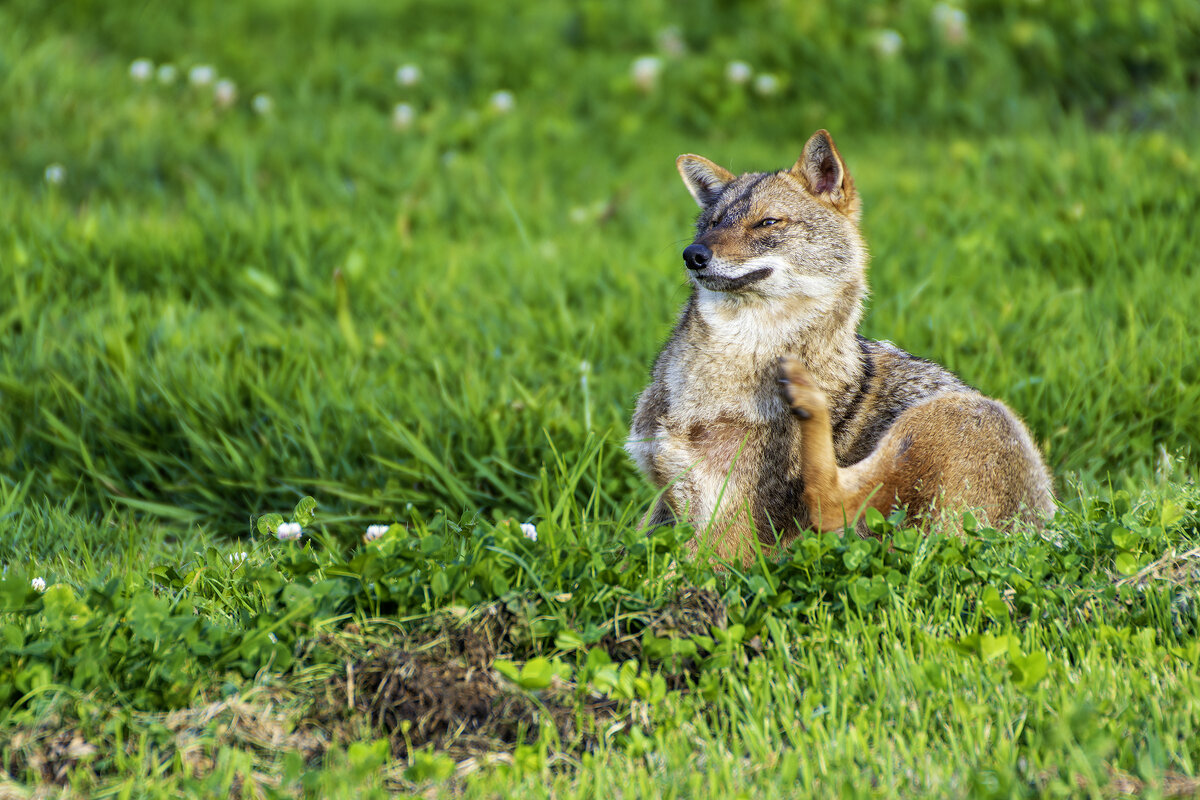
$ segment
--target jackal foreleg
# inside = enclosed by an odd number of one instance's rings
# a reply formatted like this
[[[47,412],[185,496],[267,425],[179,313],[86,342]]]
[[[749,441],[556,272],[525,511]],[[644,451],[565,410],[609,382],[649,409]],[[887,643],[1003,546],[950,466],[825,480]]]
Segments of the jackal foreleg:
[[[812,524],[818,531],[834,531],[843,529],[869,506],[874,507],[886,514],[895,506],[895,491],[886,491],[891,483],[876,459],[869,458],[848,468],[840,468],[836,461],[827,398],[798,359],[786,356],[780,362],[780,382],[785,400],[801,423],[801,471],[804,487],[804,497]]]

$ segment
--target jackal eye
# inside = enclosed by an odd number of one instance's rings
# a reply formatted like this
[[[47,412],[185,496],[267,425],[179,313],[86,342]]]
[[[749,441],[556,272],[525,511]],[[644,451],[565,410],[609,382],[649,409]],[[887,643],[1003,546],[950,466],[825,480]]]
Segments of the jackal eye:
[[[778,224],[781,220],[774,218],[765,218],[756,223],[753,227],[758,228],[769,227]]]

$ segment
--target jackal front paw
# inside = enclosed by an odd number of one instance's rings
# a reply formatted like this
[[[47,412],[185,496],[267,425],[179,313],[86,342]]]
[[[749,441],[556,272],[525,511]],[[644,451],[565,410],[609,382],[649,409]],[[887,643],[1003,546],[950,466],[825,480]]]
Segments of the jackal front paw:
[[[784,356],[779,361],[779,381],[784,400],[796,416],[803,420],[811,419],[814,415],[827,413],[827,398],[817,386],[799,359],[792,356]]]

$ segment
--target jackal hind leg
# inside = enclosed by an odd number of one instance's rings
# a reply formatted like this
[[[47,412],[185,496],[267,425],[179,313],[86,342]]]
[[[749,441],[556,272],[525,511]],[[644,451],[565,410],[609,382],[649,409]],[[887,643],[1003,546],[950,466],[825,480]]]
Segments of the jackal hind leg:
[[[891,461],[884,452],[887,448],[881,447],[861,462],[845,468],[837,466],[827,399],[823,392],[817,387],[800,361],[793,357],[785,357],[780,364],[780,381],[785,401],[801,423],[801,471],[804,487],[803,492],[811,523],[818,531],[835,531],[843,529],[870,506],[887,515],[897,503],[895,481]]]

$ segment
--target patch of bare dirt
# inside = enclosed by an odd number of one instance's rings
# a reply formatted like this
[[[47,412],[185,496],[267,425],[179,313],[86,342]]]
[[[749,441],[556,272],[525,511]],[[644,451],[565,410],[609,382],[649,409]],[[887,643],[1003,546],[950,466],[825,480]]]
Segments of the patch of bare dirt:
[[[711,628],[725,629],[728,625],[727,609],[716,593],[710,590],[686,587],[671,601],[661,607],[637,615],[630,620],[638,622],[636,626],[627,624],[601,640],[600,645],[606,649],[615,662],[642,657],[642,637],[647,630],[657,637],[687,638],[697,635],[710,635]]]
[[[428,639],[414,638],[402,644],[381,644],[330,677],[314,707],[314,722],[337,730],[339,723],[360,716],[375,730],[387,735],[397,756],[429,744],[456,757],[510,749],[524,737],[532,739],[547,722],[563,746],[589,747],[596,739],[599,723],[612,715],[613,704],[606,701],[578,705],[571,685],[559,682],[534,695],[518,690],[492,669],[495,652],[492,640],[475,628],[461,627],[444,630]]]
[[[492,669],[497,654],[521,653],[528,645],[520,616],[497,604],[470,614],[469,620],[444,619],[440,630],[373,642],[365,653],[347,654],[345,665],[327,680],[315,703],[311,719],[338,739],[351,736],[354,720],[363,720],[374,730],[388,735],[397,756],[429,744],[458,758],[507,751],[523,738],[533,737],[546,724],[558,735],[560,749],[590,749],[617,712],[612,700],[579,699],[574,686],[556,681],[548,689],[530,694],[515,687]],[[642,657],[642,638],[647,631],[658,637],[685,637],[710,634],[712,627],[724,629],[728,623],[726,609],[716,592],[688,587],[662,607],[620,617],[615,629],[598,642],[616,662]],[[669,681],[683,685],[686,670]]]

